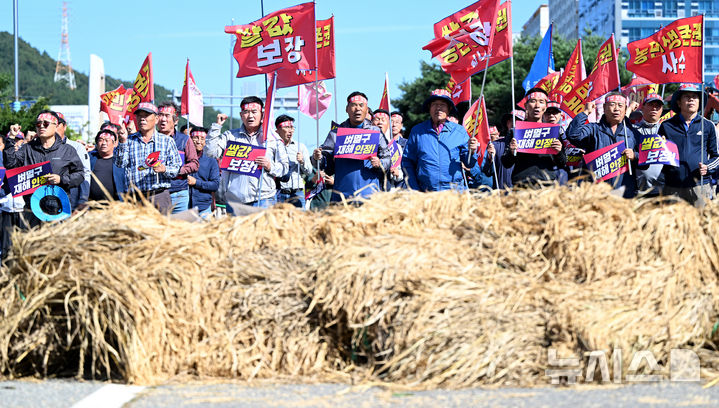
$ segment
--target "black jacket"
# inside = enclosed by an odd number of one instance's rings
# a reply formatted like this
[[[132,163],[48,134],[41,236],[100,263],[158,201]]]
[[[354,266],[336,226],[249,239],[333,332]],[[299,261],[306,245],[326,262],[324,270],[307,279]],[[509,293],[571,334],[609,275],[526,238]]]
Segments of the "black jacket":
[[[54,143],[50,148],[46,149],[42,146],[41,140],[37,137],[28,143],[22,145],[17,151],[11,146],[5,149],[4,154],[4,162],[6,169],[15,168],[43,162],[50,161],[52,172],[60,176],[60,182],[59,186],[69,193],[70,188],[77,187],[84,181],[83,166],[74,148],[66,144],[65,141],[56,134]]]

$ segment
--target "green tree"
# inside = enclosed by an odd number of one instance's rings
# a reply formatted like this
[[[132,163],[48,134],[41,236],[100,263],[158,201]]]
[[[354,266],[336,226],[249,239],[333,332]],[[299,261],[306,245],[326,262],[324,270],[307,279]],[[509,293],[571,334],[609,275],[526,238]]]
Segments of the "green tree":
[[[392,101],[405,116],[405,126],[407,130],[416,124],[428,118],[428,114],[423,111],[423,103],[432,90],[445,87],[450,78],[436,63],[429,64],[420,60],[420,76],[412,81],[400,84],[401,96]],[[490,123],[497,124],[501,116],[512,109],[511,90],[511,66],[509,59],[488,68],[484,92]],[[520,101],[524,94],[522,82],[528,73],[537,50],[541,41],[540,37],[525,37],[513,45],[514,57],[514,76],[515,102]],[[553,51],[556,70],[564,68],[577,42],[565,40],[558,36],[553,36]],[[588,73],[591,68],[599,48],[607,39],[588,34],[582,38],[583,54]],[[623,84],[628,83],[632,74],[625,69],[624,64],[628,57],[624,51],[619,56],[620,79]],[[480,96],[483,72],[472,76],[472,94],[475,99]],[[469,103],[463,103],[458,106],[460,119],[468,109]]]

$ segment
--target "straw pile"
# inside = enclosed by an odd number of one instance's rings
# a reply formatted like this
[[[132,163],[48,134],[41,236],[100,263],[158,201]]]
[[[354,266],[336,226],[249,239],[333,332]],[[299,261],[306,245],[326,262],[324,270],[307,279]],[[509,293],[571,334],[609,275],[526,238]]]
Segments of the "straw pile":
[[[0,275],[0,372],[4,377],[70,375],[87,378],[110,378],[149,385],[182,375],[244,379],[263,378],[302,381],[380,382],[417,388],[547,384],[547,349],[556,349],[558,357],[581,357],[584,368],[589,350],[605,350],[611,367],[611,349],[622,348],[625,371],[634,350],[650,350],[665,370],[671,348],[688,348],[699,352],[705,377],[719,366],[712,327],[718,320],[719,209],[712,207],[700,211],[683,203],[662,205],[649,201],[629,201],[612,197],[605,184],[583,186],[480,196],[448,192],[379,194],[361,207],[336,207],[322,213],[304,213],[285,205],[245,217],[200,224],[173,222],[148,209],[121,203],[88,212],[60,225],[15,235],[10,264]]]

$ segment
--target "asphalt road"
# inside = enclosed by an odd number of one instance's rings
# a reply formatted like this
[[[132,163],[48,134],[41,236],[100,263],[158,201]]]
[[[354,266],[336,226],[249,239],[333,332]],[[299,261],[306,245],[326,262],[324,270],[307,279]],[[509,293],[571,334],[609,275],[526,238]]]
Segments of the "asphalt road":
[[[451,390],[435,390],[416,392],[398,392],[377,388],[353,387],[335,384],[250,386],[239,384],[183,384],[144,388],[102,383],[57,380],[43,381],[24,380],[20,381],[0,382],[0,406],[4,408],[25,407],[41,407],[45,408],[64,407],[76,408],[93,407],[157,408],[200,407],[350,407],[354,408],[407,406],[418,407],[548,407],[552,408],[573,407],[714,407],[719,406],[719,387],[704,389],[697,383],[665,383],[618,386],[519,388]]]

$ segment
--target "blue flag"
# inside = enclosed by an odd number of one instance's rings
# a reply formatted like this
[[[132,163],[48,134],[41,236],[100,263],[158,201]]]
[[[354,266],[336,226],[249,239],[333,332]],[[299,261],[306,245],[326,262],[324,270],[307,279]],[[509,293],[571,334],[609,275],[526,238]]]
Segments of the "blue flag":
[[[552,39],[553,23],[546,32],[535,56],[529,72],[522,84],[525,92],[532,88],[543,78],[550,72],[554,71],[554,62],[552,44]]]

